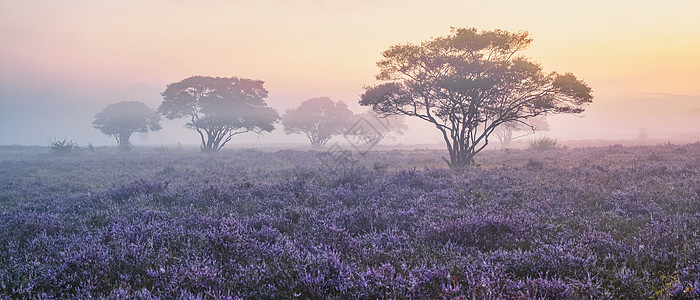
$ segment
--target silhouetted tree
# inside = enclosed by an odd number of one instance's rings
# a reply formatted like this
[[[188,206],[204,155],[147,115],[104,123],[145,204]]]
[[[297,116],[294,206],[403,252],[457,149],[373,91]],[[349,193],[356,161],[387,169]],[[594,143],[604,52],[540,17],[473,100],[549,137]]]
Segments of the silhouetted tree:
[[[302,133],[306,135],[315,149],[324,146],[334,135],[343,134],[352,123],[353,119],[353,112],[347,108],[347,105],[342,101],[335,102],[331,99],[326,97],[319,97],[310,99],[302,102],[300,106],[291,110],[287,110],[282,119],[284,130],[287,134],[293,134]]]
[[[93,123],[93,127],[105,134],[114,137],[121,151],[129,151],[131,148],[130,138],[133,133],[138,132],[143,133],[151,131],[157,131],[161,129],[160,123],[160,115],[156,112],[152,110],[144,103],[135,101],[125,101],[109,105],[95,116]]]
[[[472,162],[475,155],[486,147],[490,135],[500,125],[544,114],[565,113],[579,113],[583,111],[582,105],[592,102],[591,88],[571,74],[544,73],[539,65],[517,54],[528,46],[532,40],[527,32],[512,33],[500,30],[478,32],[472,28],[453,29],[450,35],[431,39],[418,45],[410,44],[395,45],[382,53],[384,59],[377,63],[380,69],[377,79],[386,83],[367,87],[360,101],[361,105],[370,106],[377,112],[386,115],[400,114],[415,117],[430,123],[440,130],[451,158],[443,158],[451,168],[460,168]]]
[[[502,149],[508,148],[512,141],[532,134],[538,131],[549,131],[549,126],[544,115],[539,116],[524,120],[519,120],[505,123],[495,129],[492,134],[500,141]]]
[[[233,77],[229,78],[194,76],[168,85],[162,95],[164,99],[159,108],[159,112],[169,119],[183,118],[189,118],[186,127],[197,131],[201,139],[201,149],[205,152],[217,152],[235,135],[250,132],[262,133],[272,131],[280,117],[273,108],[268,107],[264,99],[268,97],[268,92],[263,86],[264,81]]]

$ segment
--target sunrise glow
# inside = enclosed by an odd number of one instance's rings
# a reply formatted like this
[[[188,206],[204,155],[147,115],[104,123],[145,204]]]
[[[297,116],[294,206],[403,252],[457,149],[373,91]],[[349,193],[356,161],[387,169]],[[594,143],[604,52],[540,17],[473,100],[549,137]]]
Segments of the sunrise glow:
[[[652,111],[660,105],[664,111],[681,113],[700,106],[700,24],[696,15],[700,8],[698,1],[634,1],[570,3],[559,1],[500,1],[489,4],[466,1],[355,1],[351,2],[324,0],[292,1],[86,1],[0,1],[0,92],[0,105],[23,108],[26,101],[16,97],[29,89],[45,91],[53,96],[30,96],[32,102],[43,103],[59,102],[74,106],[82,117],[71,121],[63,128],[46,128],[40,139],[15,136],[8,128],[22,124],[5,123],[0,144],[39,143],[70,128],[79,128],[78,119],[87,124],[99,107],[117,100],[104,96],[105,91],[124,91],[141,84],[156,92],[142,100],[155,107],[160,100],[158,93],[168,84],[192,75],[239,76],[264,80],[270,92],[270,105],[284,111],[311,97],[325,96],[344,101],[358,111],[357,101],[363,86],[375,83],[376,65],[382,51],[397,43],[418,43],[431,37],[447,34],[451,27],[474,27],[482,30],[497,29],[530,32],[535,41],[526,53],[549,71],[573,72],[594,88],[595,101],[588,109],[587,118],[564,121],[567,125],[591,129],[586,136],[595,137],[601,121],[616,126],[611,120],[591,121],[601,116],[632,111]],[[647,97],[651,94],[667,95],[667,101],[641,101],[633,108],[624,107],[629,99]],[[621,124],[628,133],[645,124]],[[174,142],[174,137],[153,137],[161,142]],[[552,127],[552,134],[576,138],[558,130]],[[88,135],[96,134],[88,128],[83,131]]]

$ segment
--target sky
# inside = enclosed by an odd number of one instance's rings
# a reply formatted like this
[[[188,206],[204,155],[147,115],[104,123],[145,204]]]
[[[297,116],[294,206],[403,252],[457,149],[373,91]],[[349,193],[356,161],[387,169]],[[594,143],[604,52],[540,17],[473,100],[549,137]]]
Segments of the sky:
[[[365,109],[356,104],[365,86],[374,84],[382,51],[395,44],[416,43],[448,34],[451,27],[474,27],[480,30],[528,31],[534,40],[525,55],[540,63],[546,71],[571,72],[594,88],[594,101],[581,116],[550,116],[550,136],[562,139],[635,139],[641,128],[646,128],[651,138],[661,139],[682,136],[700,141],[700,0],[577,1],[546,0],[524,1],[490,1],[298,0],[223,1],[145,0],[98,1],[92,0],[35,1],[0,1],[0,145],[47,145],[53,140],[67,138],[80,144],[113,145],[114,141],[90,126],[95,114],[111,103],[122,101],[141,101],[156,109],[162,100],[160,94],[166,85],[194,75],[253,78],[263,80],[270,93],[267,102],[281,114],[308,99],[323,96],[346,102],[357,113]],[[137,145],[198,144],[198,134],[184,128],[184,120],[164,120],[161,132],[134,135],[132,142]],[[410,133],[396,138],[392,142],[406,144],[439,143],[441,138],[437,131],[418,120],[409,122]],[[278,125],[279,130],[262,136],[254,134],[237,136],[231,143],[305,143],[305,136],[286,136]]]

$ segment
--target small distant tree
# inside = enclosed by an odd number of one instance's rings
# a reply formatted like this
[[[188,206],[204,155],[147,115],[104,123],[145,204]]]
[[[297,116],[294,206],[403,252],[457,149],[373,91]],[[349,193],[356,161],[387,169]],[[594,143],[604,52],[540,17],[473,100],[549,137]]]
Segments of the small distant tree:
[[[158,111],[169,119],[189,118],[186,127],[195,130],[201,138],[201,151],[206,152],[217,152],[236,135],[251,132],[261,133],[274,131],[274,125],[280,118],[277,112],[272,108],[268,107],[264,99],[268,97],[268,91],[263,87],[264,81],[234,77],[226,78],[218,77],[194,76],[168,85],[162,95],[164,99],[160,106]]]
[[[95,116],[93,123],[93,127],[106,135],[114,137],[121,152],[122,151],[129,151],[131,148],[130,138],[134,132],[144,133],[151,131],[157,131],[161,129],[160,123],[160,115],[151,109],[144,103],[135,101],[123,101],[125,102],[114,103],[109,105]]]
[[[376,135],[372,135],[374,140],[369,142],[376,145],[388,136],[395,135],[402,135],[409,128],[406,124],[404,115],[389,115],[377,116],[371,109],[361,114],[355,115],[353,123],[354,125],[362,119],[366,120],[371,127],[376,131]]]
[[[493,135],[500,141],[502,150],[509,147],[512,141],[516,140],[529,135],[533,134],[537,131],[549,131],[549,125],[546,120],[545,116],[542,115],[525,120],[505,123],[498,127],[493,131]]]
[[[331,98],[324,97],[310,99],[302,102],[300,106],[285,113],[282,119],[284,130],[287,134],[296,134],[303,133],[310,140],[312,147],[317,148],[323,147],[334,135],[343,134],[352,123],[353,119],[353,113],[343,101],[334,102]]]
[[[384,59],[377,63],[380,69],[377,79],[385,83],[367,87],[360,101],[361,105],[370,106],[375,112],[386,115],[404,115],[418,118],[431,124],[440,132],[446,144],[450,159],[443,158],[451,168],[461,168],[473,162],[473,157],[487,146],[491,135],[496,128],[510,122],[528,119],[540,115],[560,113],[579,113],[583,111],[583,105],[592,102],[591,88],[570,73],[561,74],[554,72],[546,74],[538,64],[518,54],[533,41],[527,32],[513,33],[501,30],[479,32],[473,28],[453,29],[450,35],[434,38],[418,45],[412,44],[395,45],[382,53]]]
[[[637,139],[641,140],[645,140],[648,139],[649,135],[649,132],[647,128],[645,127],[641,127],[638,132]]]

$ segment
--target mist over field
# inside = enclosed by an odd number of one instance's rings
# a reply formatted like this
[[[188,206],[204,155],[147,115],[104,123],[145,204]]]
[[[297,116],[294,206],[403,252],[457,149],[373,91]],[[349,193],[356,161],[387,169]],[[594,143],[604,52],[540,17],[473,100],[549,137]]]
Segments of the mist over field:
[[[126,100],[141,101],[155,109],[162,101],[160,94],[165,88],[136,84],[118,89],[105,89],[90,96],[38,88],[34,90],[6,88],[0,89],[0,96],[3,108],[0,112],[0,145],[37,145],[46,146],[55,139],[70,138],[82,145],[88,144],[112,146],[113,140],[91,127],[94,115],[108,104]],[[549,118],[551,130],[543,133],[561,140],[607,140],[606,144],[615,144],[622,140],[637,140],[641,128],[646,128],[649,133],[648,139],[653,140],[652,144],[670,141],[679,143],[700,141],[700,96],[667,94],[640,93],[633,96],[620,96],[607,98],[595,88],[596,100],[581,116],[554,116]],[[197,145],[198,141],[196,134],[184,128],[184,120],[164,120],[162,131],[134,135],[134,144],[140,146],[183,145]],[[411,134],[405,134],[386,141],[382,144],[441,144],[441,140],[432,127],[415,120],[407,119]],[[268,134],[239,136],[235,141],[249,147],[264,147],[271,144],[306,144],[304,137],[298,135],[288,136],[281,129]],[[270,82],[270,105],[281,111],[292,108],[305,100],[304,96],[293,95],[289,97],[274,91]],[[361,90],[354,95],[348,93],[343,99],[355,112],[367,110],[355,104]],[[640,145],[649,141],[635,141]],[[309,99],[314,94],[308,93]]]
[[[159,105],[166,85],[192,75],[239,76],[263,80],[270,92],[268,104],[282,113],[307,99],[324,96],[343,101],[357,114],[365,110],[357,104],[365,86],[373,83],[381,52],[391,45],[409,42],[419,42],[431,36],[439,36],[451,27],[473,26],[482,29],[527,30],[535,40],[525,54],[541,63],[545,71],[573,72],[593,87],[595,100],[581,116],[552,117],[549,135],[564,140],[599,139],[635,139],[641,127],[646,128],[650,139],[697,141],[700,129],[697,112],[700,108],[699,69],[700,43],[688,36],[698,36],[700,25],[694,15],[697,3],[690,1],[675,1],[671,4],[619,2],[612,5],[598,0],[584,5],[542,0],[526,4],[515,1],[474,6],[464,1],[439,1],[435,3],[404,3],[388,0],[370,4],[362,2],[347,4],[335,1],[267,2],[263,4],[217,1],[196,4],[181,2],[165,4],[158,1],[107,3],[68,2],[64,5],[43,1],[1,2],[0,97],[0,145],[46,145],[53,140],[68,137],[80,144],[111,145],[111,139],[90,127],[94,115],[107,105],[120,101],[142,101],[154,109]],[[182,121],[164,122],[164,131],[135,135],[135,145],[198,144],[197,135],[183,129]],[[406,144],[442,143],[431,126],[409,119],[411,133],[398,137],[395,142]],[[302,136],[287,136],[277,130],[264,136],[244,135],[237,138],[237,143],[258,144],[304,142]]]
[[[86,1],[0,1],[0,299],[700,299],[700,38],[700,1],[564,1],[553,0],[480,2],[451,0],[423,1],[338,1],[334,0],[270,1]]]

